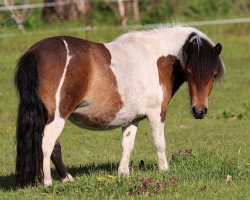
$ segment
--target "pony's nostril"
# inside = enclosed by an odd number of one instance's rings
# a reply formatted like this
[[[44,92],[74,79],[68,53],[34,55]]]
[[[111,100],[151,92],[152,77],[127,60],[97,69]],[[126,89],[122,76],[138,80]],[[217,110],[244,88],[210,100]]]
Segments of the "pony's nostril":
[[[192,106],[192,113],[196,115],[196,110],[195,106]]]
[[[208,107],[204,107],[204,114],[207,114],[208,109],[206,108]]]

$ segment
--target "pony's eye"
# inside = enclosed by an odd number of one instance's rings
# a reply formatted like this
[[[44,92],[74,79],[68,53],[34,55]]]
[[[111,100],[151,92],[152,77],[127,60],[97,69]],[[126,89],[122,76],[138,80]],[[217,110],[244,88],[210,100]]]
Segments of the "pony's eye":
[[[213,81],[217,81],[216,80],[218,76],[217,73],[215,76],[214,74]]]

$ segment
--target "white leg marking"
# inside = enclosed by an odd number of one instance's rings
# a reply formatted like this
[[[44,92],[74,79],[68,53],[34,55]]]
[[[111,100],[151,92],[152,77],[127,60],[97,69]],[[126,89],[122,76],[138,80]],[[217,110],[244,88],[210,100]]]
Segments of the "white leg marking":
[[[148,115],[148,119],[149,117],[150,124],[152,131],[152,133],[157,152],[158,163],[158,167],[160,171],[166,171],[170,168],[169,167],[166,157],[165,148],[166,148],[164,132],[164,123],[161,122],[160,114],[160,110],[158,109],[157,109],[149,113]]]
[[[43,157],[44,155],[43,161],[44,181],[44,185],[48,186],[53,184],[52,183],[51,173],[50,164],[50,159],[55,143],[57,139],[60,135],[63,129],[65,123],[64,119],[60,117],[59,107],[60,103],[60,95],[62,86],[65,79],[66,74],[68,65],[72,56],[69,55],[69,50],[67,42],[63,39],[67,53],[66,62],[64,68],[63,74],[59,83],[58,89],[57,89],[55,97],[56,103],[56,107],[54,116],[54,120],[49,124],[45,126],[43,139],[42,142]]]
[[[123,130],[122,147],[122,158],[120,162],[120,164],[118,170],[118,174],[121,175],[129,175],[129,161],[131,153],[134,147],[134,143],[137,130],[138,124],[137,122],[126,127],[123,127],[122,132]]]
[[[63,179],[62,180],[63,183],[70,182],[72,182],[74,180],[72,176],[68,173],[66,177]]]
[[[49,124],[45,126],[44,135],[42,142],[43,157],[44,155],[43,162],[44,180],[44,185],[48,186],[52,184],[51,172],[50,163],[50,159],[55,143],[57,139],[61,133],[63,129],[65,122],[65,120],[61,118],[57,119],[55,119]]]

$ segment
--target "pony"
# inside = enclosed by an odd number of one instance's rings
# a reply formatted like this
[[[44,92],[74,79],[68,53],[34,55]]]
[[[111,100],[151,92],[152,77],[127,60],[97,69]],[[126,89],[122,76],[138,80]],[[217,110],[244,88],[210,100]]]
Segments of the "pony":
[[[208,100],[215,80],[220,80],[224,72],[224,65],[220,55],[222,48],[220,43],[215,44],[203,33],[195,28],[182,26],[156,28],[151,30],[137,31],[124,34],[109,43],[99,43],[67,36],[59,36],[43,39],[32,46],[18,61],[15,77],[15,83],[20,100],[18,110],[16,134],[16,168],[15,177],[17,187],[35,186],[39,182],[47,186],[52,184],[50,160],[53,162],[63,182],[72,181],[73,177],[68,173],[62,160],[61,149],[59,137],[68,119],[78,126],[89,130],[109,130],[122,126],[122,156],[118,170],[118,175],[129,175],[129,163],[130,155],[133,149],[138,125],[141,120],[147,118],[150,124],[154,142],[156,146],[159,171],[165,171],[169,169],[165,151],[164,124],[168,103],[178,89],[184,82],[188,83],[190,102],[190,110],[195,119],[202,119],[208,112]]]

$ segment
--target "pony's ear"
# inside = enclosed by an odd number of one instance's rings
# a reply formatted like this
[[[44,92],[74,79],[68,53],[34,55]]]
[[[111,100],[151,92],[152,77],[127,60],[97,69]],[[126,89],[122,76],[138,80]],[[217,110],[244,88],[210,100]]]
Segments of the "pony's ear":
[[[219,55],[220,55],[222,49],[222,45],[219,43],[217,43],[213,49],[216,54]]]

